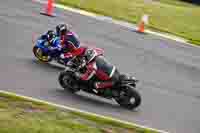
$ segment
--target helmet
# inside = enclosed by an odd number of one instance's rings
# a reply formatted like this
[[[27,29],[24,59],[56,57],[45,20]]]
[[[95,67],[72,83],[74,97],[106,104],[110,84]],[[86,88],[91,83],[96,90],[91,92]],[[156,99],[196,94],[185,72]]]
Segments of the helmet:
[[[97,54],[95,50],[91,49],[86,49],[86,52],[85,50],[84,56],[86,60],[88,63],[92,61],[96,56]]]
[[[56,26],[56,29],[57,35],[62,36],[60,35],[65,35],[69,30],[67,25],[65,24],[60,24]]]
[[[55,31],[49,30],[47,33],[47,40],[51,43],[56,36],[54,32]]]

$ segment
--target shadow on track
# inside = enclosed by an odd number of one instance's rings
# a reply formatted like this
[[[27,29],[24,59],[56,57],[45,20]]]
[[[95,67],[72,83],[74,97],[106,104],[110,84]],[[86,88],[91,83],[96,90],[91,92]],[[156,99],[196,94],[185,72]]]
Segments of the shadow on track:
[[[57,63],[52,62],[48,63],[44,63],[39,61],[36,59],[32,59],[30,60],[32,64],[30,64],[35,66],[33,67],[38,67],[38,69],[44,69],[45,71],[54,70],[59,71],[63,71],[64,69],[65,68],[61,66],[56,64]]]
[[[69,98],[74,100],[73,101],[73,102],[79,104],[85,105],[87,108],[87,106],[91,106],[91,105],[95,107],[96,109],[101,108],[105,108],[110,110],[111,111],[117,111],[121,112],[122,110],[122,112],[126,111],[127,113],[130,112],[138,112],[137,109],[133,110],[128,110],[124,108],[123,108],[117,104],[117,103],[112,100],[105,99],[97,96],[80,91],[79,93],[75,94],[73,94],[62,89],[56,89],[53,93],[59,96],[62,100],[67,101]]]

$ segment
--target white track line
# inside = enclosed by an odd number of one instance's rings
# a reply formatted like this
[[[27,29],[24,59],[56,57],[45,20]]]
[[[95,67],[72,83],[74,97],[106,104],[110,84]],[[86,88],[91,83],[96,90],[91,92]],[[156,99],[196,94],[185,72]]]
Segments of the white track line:
[[[120,120],[105,116],[100,115],[93,113],[92,113],[85,111],[73,108],[58,104],[52,103],[47,101],[41,100],[34,98],[26,96],[20,95],[21,94],[16,94],[11,92],[3,91],[5,90],[0,90],[0,93],[11,95],[12,95],[26,99],[37,102],[39,102],[53,106],[65,109],[71,111],[82,113],[93,116],[103,118],[105,119],[114,121],[119,122],[133,126],[147,129],[161,133],[168,133],[168,132],[152,128],[136,124]]]

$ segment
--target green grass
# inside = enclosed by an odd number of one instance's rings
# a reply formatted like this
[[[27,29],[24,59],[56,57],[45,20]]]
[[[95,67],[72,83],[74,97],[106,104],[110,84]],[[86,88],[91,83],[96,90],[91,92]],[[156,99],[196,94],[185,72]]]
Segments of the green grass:
[[[123,133],[157,133],[146,129],[143,129],[122,123],[119,123],[111,120],[100,118],[77,112],[69,111],[42,103],[28,100],[12,95],[3,93],[0,93],[0,133]]]
[[[151,0],[154,2],[143,2],[146,1],[151,1],[149,0],[57,0],[57,2],[66,5],[82,9],[104,15],[108,16],[112,16],[113,18],[120,19],[133,23],[137,23],[140,21],[142,14],[148,14],[150,19],[149,18],[149,23],[148,28],[153,30],[170,33],[184,38],[196,44],[200,44],[200,7],[198,6],[182,2],[178,0]]]

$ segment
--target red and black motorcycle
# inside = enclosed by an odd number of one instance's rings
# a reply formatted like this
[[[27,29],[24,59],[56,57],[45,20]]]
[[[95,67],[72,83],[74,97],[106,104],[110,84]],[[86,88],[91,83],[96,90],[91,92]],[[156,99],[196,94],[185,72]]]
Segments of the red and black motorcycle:
[[[75,93],[81,90],[98,96],[109,99],[114,99],[119,105],[128,109],[133,109],[137,107],[141,104],[141,97],[139,93],[136,89],[136,84],[138,81],[133,76],[129,76],[124,74],[119,74],[119,79],[115,84],[115,85],[110,88],[102,88],[97,91],[95,91],[92,87],[90,83],[88,83],[92,81],[83,81],[77,78],[76,77],[75,73],[77,72],[84,73],[85,69],[87,68],[83,66],[84,62],[84,56],[79,56],[75,57],[69,62],[64,71],[60,73],[58,79],[59,83],[64,89],[73,93]],[[94,47],[91,51],[91,56],[96,56],[97,54],[101,54],[101,50],[97,48],[96,50]]]

